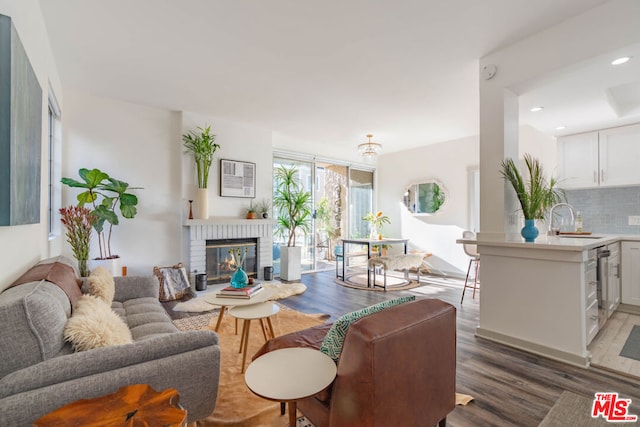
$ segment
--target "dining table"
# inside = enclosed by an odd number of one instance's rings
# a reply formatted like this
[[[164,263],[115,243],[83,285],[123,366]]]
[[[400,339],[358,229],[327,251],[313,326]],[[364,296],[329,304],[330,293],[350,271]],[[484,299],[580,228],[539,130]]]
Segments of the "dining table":
[[[404,254],[407,254],[408,243],[409,239],[401,238],[384,238],[380,239],[358,238],[351,238],[349,239],[342,239],[344,256],[342,266],[342,280],[345,280],[345,270],[346,260],[351,253],[351,257],[354,255],[347,250],[347,245],[355,245],[366,246],[366,252],[367,260],[371,259],[372,254],[376,254],[379,252],[373,252],[372,249],[375,246],[403,244]],[[371,270],[367,267],[367,287],[371,287]],[[361,254],[365,256],[365,253]]]

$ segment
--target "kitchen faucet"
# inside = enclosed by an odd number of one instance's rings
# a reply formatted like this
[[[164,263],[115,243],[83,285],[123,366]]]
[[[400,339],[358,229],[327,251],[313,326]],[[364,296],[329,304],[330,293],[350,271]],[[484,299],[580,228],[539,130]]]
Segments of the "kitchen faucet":
[[[554,235],[556,234],[554,230],[553,229],[553,216],[555,209],[559,207],[563,207],[563,206],[568,208],[571,216],[571,221],[574,222],[575,216],[575,211],[573,207],[569,204],[567,203],[557,203],[550,208],[549,215],[549,223],[547,233],[547,235]]]

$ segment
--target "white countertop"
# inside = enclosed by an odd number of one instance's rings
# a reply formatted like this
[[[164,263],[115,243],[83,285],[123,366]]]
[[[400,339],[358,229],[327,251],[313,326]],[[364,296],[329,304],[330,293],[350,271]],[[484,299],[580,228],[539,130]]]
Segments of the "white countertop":
[[[640,241],[640,235],[595,234],[583,237],[573,236],[551,236],[541,233],[534,243],[526,243],[519,235],[512,238],[504,238],[500,239],[479,237],[477,240],[459,239],[455,241],[459,243],[477,244],[478,246],[503,247],[552,250],[573,251],[585,251],[597,247],[621,241]]]

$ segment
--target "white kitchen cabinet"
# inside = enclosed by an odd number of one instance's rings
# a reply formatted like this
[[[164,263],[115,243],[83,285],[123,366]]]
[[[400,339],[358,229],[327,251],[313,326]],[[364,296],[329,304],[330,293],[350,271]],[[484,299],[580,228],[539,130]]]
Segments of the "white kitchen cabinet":
[[[607,275],[608,279],[607,284],[607,297],[606,299],[608,306],[606,310],[607,316],[609,318],[618,307],[621,300],[620,292],[621,287],[620,278],[620,244],[616,243],[607,245],[608,250],[611,252],[608,261],[608,270]]]
[[[640,184],[640,169],[637,164],[640,157],[640,124],[626,126],[562,137],[558,138],[558,175],[561,187],[569,189],[632,185]]]
[[[598,172],[599,167],[598,158],[598,132],[585,133],[558,138],[558,173],[560,181],[560,186],[567,189],[584,188],[594,187],[598,185]]]
[[[640,167],[637,166],[640,159],[640,124],[635,125],[625,126],[599,131],[599,180],[600,186],[611,186],[632,185],[640,183]]]
[[[621,303],[640,306],[640,242],[623,241],[621,244]]]

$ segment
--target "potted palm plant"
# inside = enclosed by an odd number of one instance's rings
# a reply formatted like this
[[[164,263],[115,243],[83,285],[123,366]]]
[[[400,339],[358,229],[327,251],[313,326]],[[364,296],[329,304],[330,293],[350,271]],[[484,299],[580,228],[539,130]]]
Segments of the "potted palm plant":
[[[509,158],[502,161],[500,173],[505,180],[511,184],[518,198],[525,221],[525,225],[521,231],[521,235],[525,238],[525,242],[534,242],[539,233],[535,223],[535,219],[544,219],[547,211],[553,204],[566,200],[566,197],[563,191],[557,187],[558,181],[552,177],[547,180],[544,175],[543,168],[539,160],[533,157],[529,154],[524,154],[524,159],[527,170],[528,176],[523,176],[516,165],[513,159]]]
[[[92,169],[80,168],[79,173],[82,182],[71,178],[62,178],[61,182],[69,187],[85,189],[77,197],[79,208],[89,203],[93,208],[91,214],[95,217],[93,227],[98,235],[98,245],[100,257],[89,261],[90,269],[101,264],[115,275],[120,275],[120,256],[111,252],[111,239],[113,227],[119,224],[119,218],[118,211],[124,218],[133,219],[137,213],[138,197],[128,191],[141,187],[130,187],[128,183],[111,177],[106,173],[98,169]],[[108,227],[104,227],[108,223]]]
[[[187,152],[193,154],[196,167],[198,186],[196,202],[196,206],[199,219],[208,219],[209,215],[208,208],[208,182],[209,174],[215,152],[221,147],[215,141],[216,135],[211,133],[211,126],[205,127],[197,127],[197,131],[190,131],[182,135],[182,139]]]
[[[299,280],[301,276],[301,247],[296,246],[296,239],[299,232],[306,234],[310,232],[311,226],[311,193],[305,190],[297,175],[299,170],[294,166],[289,167],[282,165],[276,169],[274,176],[275,178],[273,204],[276,212],[277,222],[276,232],[286,239],[287,244],[281,248],[281,256],[280,277],[284,280],[290,281]]]

